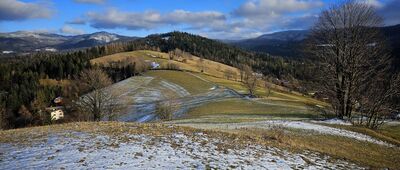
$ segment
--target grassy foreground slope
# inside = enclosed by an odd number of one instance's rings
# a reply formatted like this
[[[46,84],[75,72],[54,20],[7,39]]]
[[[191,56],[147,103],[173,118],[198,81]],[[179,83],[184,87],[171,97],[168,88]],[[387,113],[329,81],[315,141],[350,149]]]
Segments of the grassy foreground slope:
[[[303,132],[299,131],[287,131],[282,135],[279,129],[267,131],[256,129],[237,129],[233,131],[225,132],[210,130],[206,130],[155,123],[145,124],[113,122],[81,122],[38,127],[0,131],[0,149],[2,153],[0,163],[2,167],[24,168],[28,167],[45,168],[125,168],[141,167],[146,168],[200,168],[204,169],[211,168],[263,168],[322,169],[326,168],[341,169],[378,168],[398,169],[399,165],[399,148],[392,148],[361,142],[355,142],[349,139]],[[30,151],[35,148],[35,152]]]

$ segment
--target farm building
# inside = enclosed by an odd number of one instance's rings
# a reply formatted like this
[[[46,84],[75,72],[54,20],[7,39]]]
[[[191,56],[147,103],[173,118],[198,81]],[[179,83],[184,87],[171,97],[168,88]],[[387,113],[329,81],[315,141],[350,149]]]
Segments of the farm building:
[[[52,111],[51,112],[50,116],[51,114],[51,120],[58,120],[63,118],[64,117],[64,113],[62,109],[55,109]]]

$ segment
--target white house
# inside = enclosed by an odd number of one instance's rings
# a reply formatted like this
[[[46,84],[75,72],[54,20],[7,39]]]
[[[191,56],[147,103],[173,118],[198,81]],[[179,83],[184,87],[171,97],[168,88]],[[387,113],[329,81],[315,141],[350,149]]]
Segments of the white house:
[[[160,67],[160,64],[159,64],[155,62],[151,62],[151,65],[152,69],[156,69]]]
[[[56,109],[52,111],[51,114],[51,120],[58,120],[63,118],[64,116],[64,112],[60,109]]]

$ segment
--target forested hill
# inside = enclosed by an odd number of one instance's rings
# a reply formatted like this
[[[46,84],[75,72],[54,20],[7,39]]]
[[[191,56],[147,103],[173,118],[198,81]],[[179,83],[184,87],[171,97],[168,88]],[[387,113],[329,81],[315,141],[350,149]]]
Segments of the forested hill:
[[[300,57],[302,45],[309,32],[308,30],[294,30],[290,31],[277,32],[270,34],[265,34],[255,38],[241,40],[232,42],[227,42],[230,44],[250,51],[259,52],[265,52],[274,55],[292,58],[298,58]]]
[[[299,79],[307,79],[307,71],[304,66],[303,61],[287,59],[277,56],[272,56],[266,53],[260,53],[250,52],[221,42],[196,35],[182,32],[169,32],[171,33],[149,35],[148,37],[135,41],[138,42],[142,41],[146,43],[146,45],[156,48],[164,53],[178,48],[191,54],[239,68],[244,64],[252,66],[255,71],[274,77],[281,78],[290,75]]]
[[[382,28],[383,32],[388,40],[389,44],[389,45],[391,48],[392,54],[394,57],[394,62],[393,64],[398,71],[400,71],[400,23],[399,25],[391,26]]]
[[[181,32],[172,32],[168,33],[162,34],[157,34],[151,35],[146,38],[151,46],[159,47],[161,51],[167,52],[178,48],[182,50],[190,53],[194,55],[206,58],[212,60],[225,63],[229,65],[236,65],[240,62],[244,62],[249,59],[253,58],[252,54],[238,48],[213,40],[202,37],[197,35]]]

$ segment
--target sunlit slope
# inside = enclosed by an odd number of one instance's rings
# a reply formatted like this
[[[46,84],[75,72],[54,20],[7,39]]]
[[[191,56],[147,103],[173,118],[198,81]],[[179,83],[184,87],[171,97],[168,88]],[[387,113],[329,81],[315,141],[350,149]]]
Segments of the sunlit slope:
[[[117,61],[123,62],[131,58],[135,58],[140,57],[147,61],[155,62],[161,65],[161,67],[165,66],[168,63],[172,63],[178,66],[182,70],[194,72],[202,72],[205,74],[210,75],[221,78],[226,77],[226,72],[229,70],[233,75],[233,79],[238,80],[240,76],[239,69],[223,64],[209,60],[205,59],[200,59],[199,57],[190,55],[190,57],[170,59],[169,54],[160,52],[145,50],[140,50],[136,51],[119,53],[98,58],[91,60],[91,64],[95,64],[107,66],[110,63],[115,62],[119,62]]]

